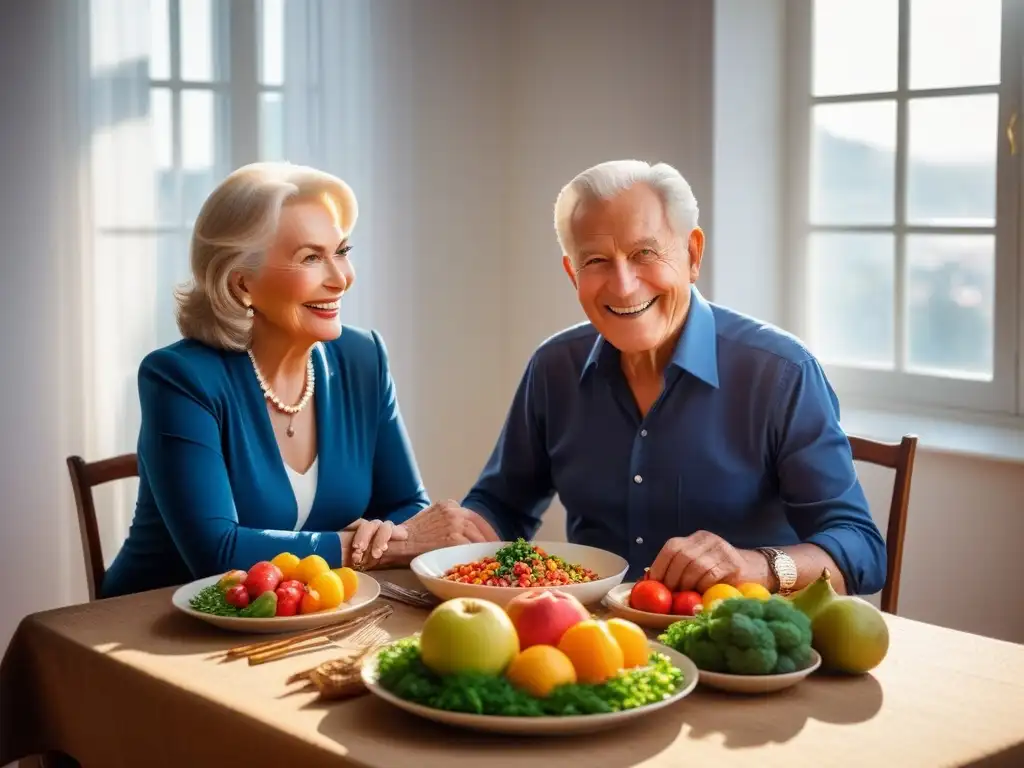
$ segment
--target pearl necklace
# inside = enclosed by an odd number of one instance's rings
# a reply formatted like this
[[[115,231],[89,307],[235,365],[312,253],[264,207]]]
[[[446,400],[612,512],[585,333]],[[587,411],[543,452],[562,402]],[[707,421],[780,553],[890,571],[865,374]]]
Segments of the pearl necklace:
[[[288,405],[282,402],[266,380],[260,369],[251,348],[247,352],[265,399],[279,411],[291,416],[286,432],[288,437],[293,437],[295,432],[292,423],[294,416],[303,410],[309,403],[314,393],[315,381],[315,373],[311,354],[307,362],[307,370],[306,381],[303,393],[299,401],[294,405]]]

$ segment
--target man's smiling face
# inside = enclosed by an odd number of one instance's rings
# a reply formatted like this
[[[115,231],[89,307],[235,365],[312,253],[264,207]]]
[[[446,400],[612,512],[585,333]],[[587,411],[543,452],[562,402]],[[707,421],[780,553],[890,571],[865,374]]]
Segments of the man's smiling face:
[[[579,300],[588,318],[603,337],[624,354],[656,352],[667,344],[674,344],[690,304],[690,286],[698,277],[703,247],[703,234],[698,228],[691,233],[673,231],[657,192],[645,184],[637,184],[607,200],[584,200],[577,208],[572,220],[574,253],[565,255],[564,266],[577,291]]]

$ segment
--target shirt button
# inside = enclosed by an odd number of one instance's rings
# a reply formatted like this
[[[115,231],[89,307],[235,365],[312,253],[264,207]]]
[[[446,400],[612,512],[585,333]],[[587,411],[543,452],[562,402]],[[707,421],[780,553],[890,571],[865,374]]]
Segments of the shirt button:
[[[646,437],[648,433],[646,429],[642,429],[640,433],[641,437]]]
[[[634,476],[634,482],[638,484],[642,483],[642,476],[638,474]]]
[[[635,541],[636,541],[637,544],[643,544],[643,538],[641,537],[637,537]]]

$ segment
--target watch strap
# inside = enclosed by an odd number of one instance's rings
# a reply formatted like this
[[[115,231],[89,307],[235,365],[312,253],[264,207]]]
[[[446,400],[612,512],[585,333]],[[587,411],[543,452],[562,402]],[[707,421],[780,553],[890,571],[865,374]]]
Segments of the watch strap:
[[[768,547],[761,547],[756,549],[766,558],[778,585],[778,594],[785,595],[792,591],[796,583],[798,575],[795,562],[789,555],[779,549]]]

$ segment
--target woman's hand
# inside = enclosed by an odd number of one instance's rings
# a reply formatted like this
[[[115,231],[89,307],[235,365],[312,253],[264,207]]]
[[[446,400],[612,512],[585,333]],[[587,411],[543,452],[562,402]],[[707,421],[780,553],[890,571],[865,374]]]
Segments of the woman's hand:
[[[357,570],[367,570],[377,565],[388,548],[389,541],[406,541],[410,535],[404,525],[395,525],[392,521],[359,518],[344,529],[342,534],[344,540],[345,532],[349,532],[348,558],[345,559]]]

